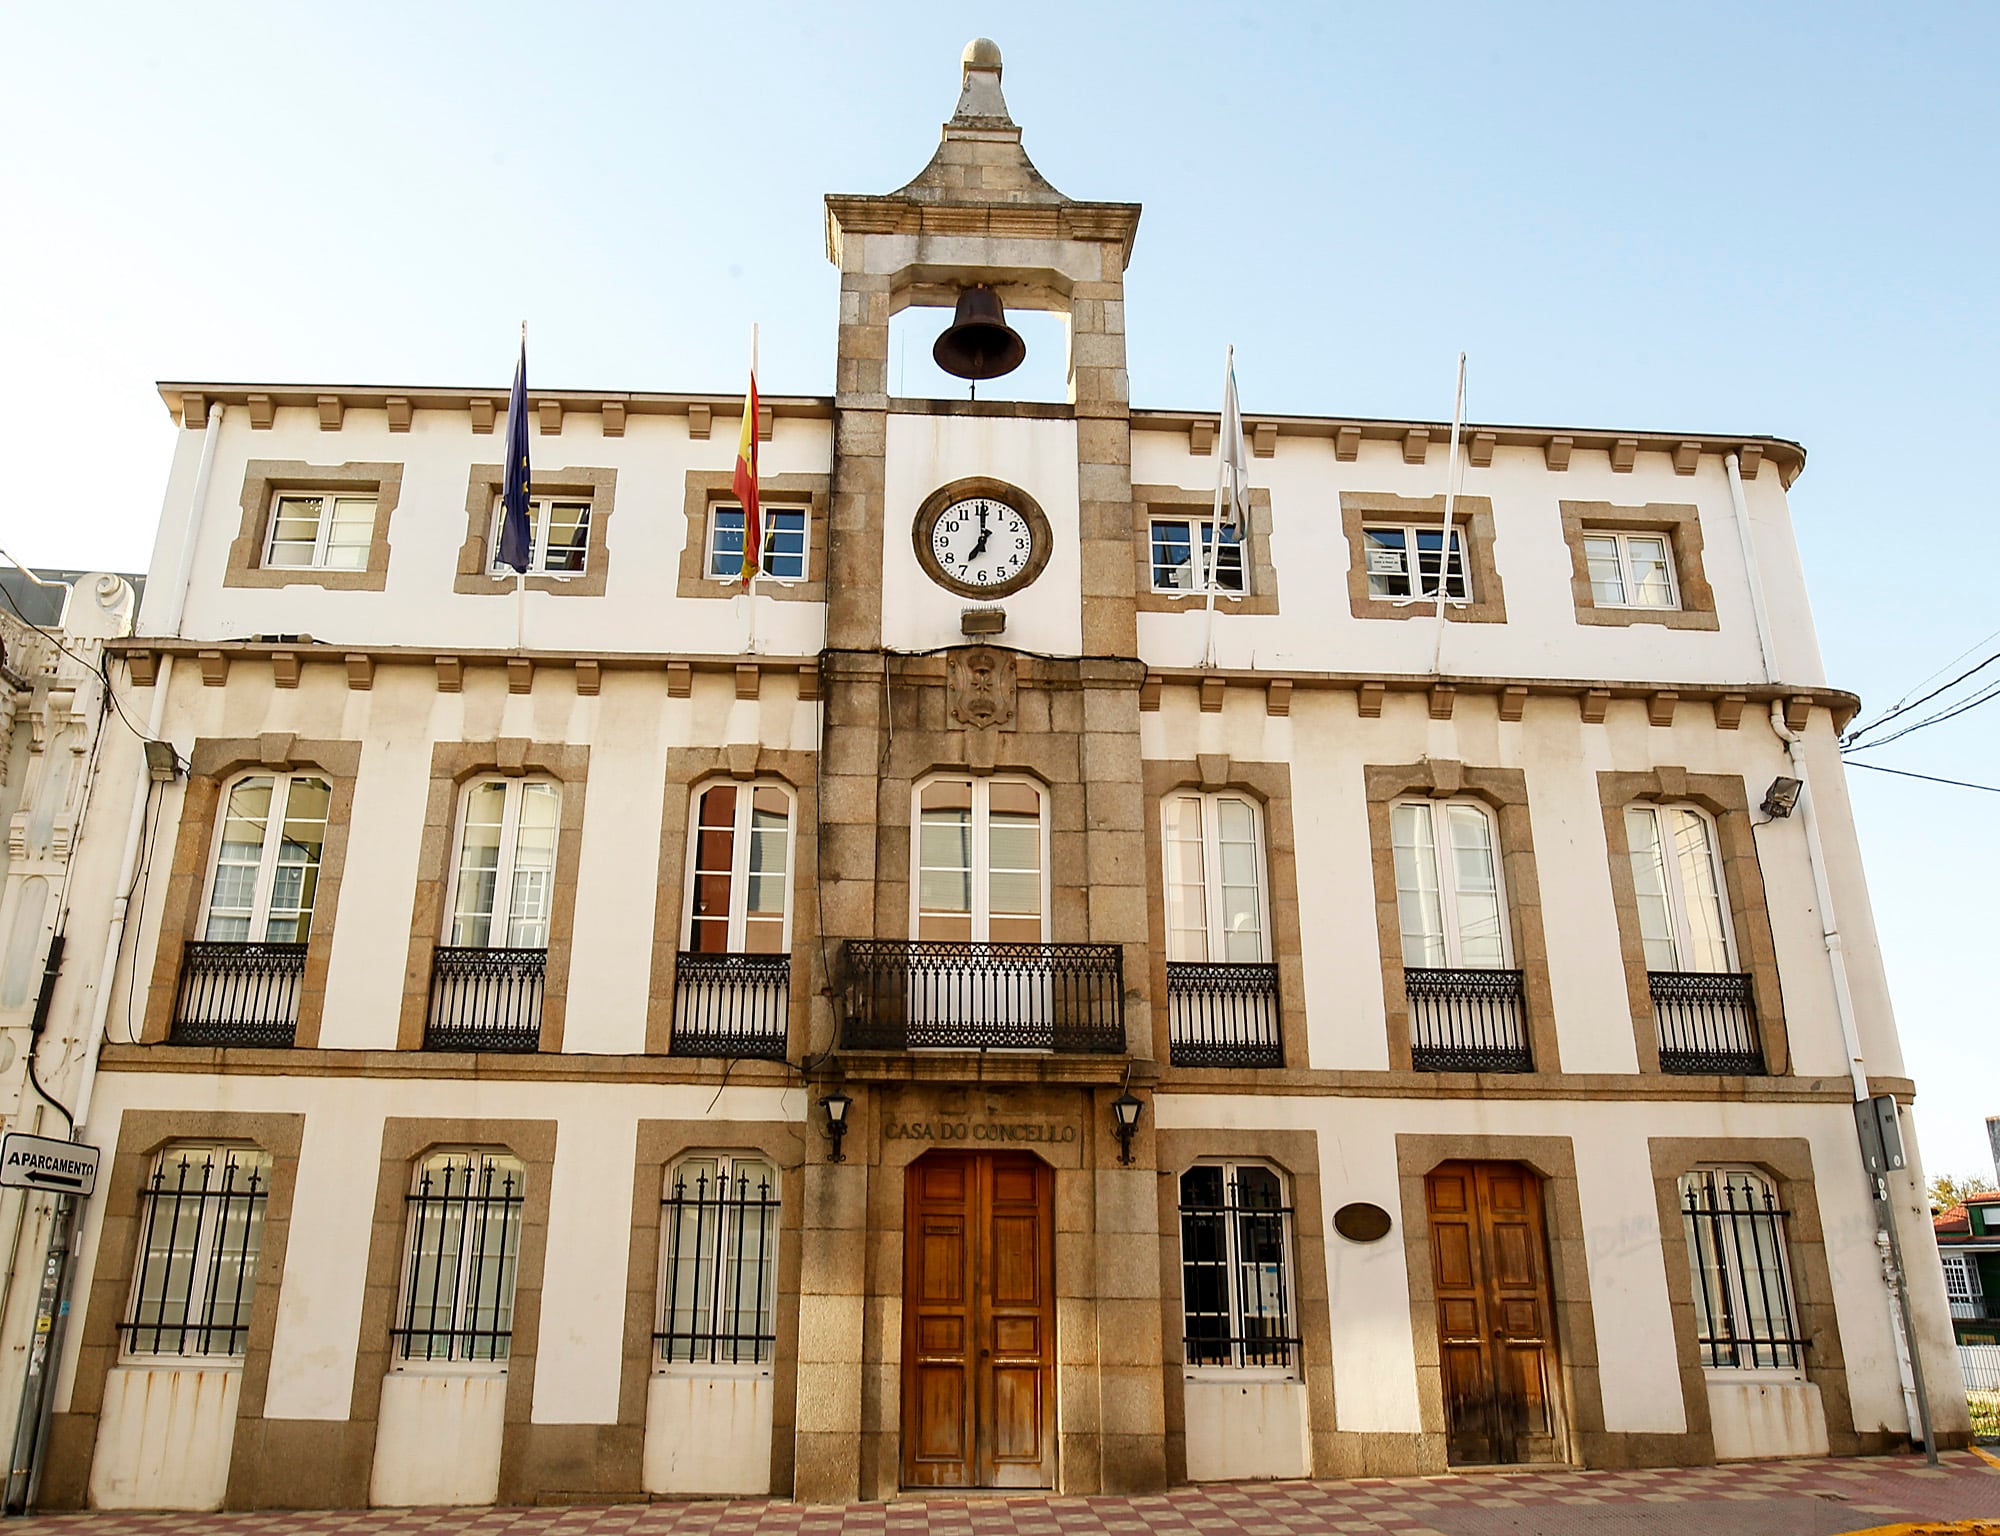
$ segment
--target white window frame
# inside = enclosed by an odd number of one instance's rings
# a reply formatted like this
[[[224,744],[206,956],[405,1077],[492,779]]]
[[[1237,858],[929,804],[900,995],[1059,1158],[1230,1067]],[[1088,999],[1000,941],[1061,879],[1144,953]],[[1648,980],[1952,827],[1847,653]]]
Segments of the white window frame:
[[[550,911],[545,921],[552,926],[554,917],[554,884],[560,867],[564,784],[546,776],[509,776],[486,772],[467,778],[459,785],[444,904],[442,945],[457,948],[548,948],[546,941],[542,946],[516,946],[505,942],[512,928],[512,903],[521,803],[527,785],[547,785],[556,793],[555,843],[550,868]],[[488,941],[483,945],[459,945],[454,942],[458,912],[457,897],[464,859],[466,820],[473,792],[481,786],[498,783],[505,788],[501,837],[496,858],[494,908],[489,918]]]
[[[1041,943],[1051,942],[1050,826],[1052,818],[1051,789],[1040,781],[1024,775],[975,775],[968,772],[944,771],[927,775],[912,786],[911,802],[910,905],[910,933],[914,939],[921,931],[922,903],[922,792],[936,782],[970,783],[972,787],[972,883],[971,936],[965,943],[995,942],[990,939],[990,796],[994,784],[1013,784],[1031,788],[1038,796]]]
[[[1782,1192],[1776,1180],[1759,1168],[1741,1164],[1702,1164],[1688,1169],[1675,1183],[1685,1242],[1688,1225],[1686,1179],[1705,1176],[1715,1186],[1725,1185],[1730,1178],[1748,1177],[1770,1195],[1772,1208],[1783,1209]],[[1747,1317],[1747,1279],[1739,1250],[1739,1223],[1726,1220],[1713,1223],[1712,1235],[1726,1243],[1719,1269],[1732,1316]],[[1795,1365],[1701,1363],[1704,1372],[1718,1381],[1797,1381],[1806,1379],[1804,1346],[1797,1346]],[[1794,1331],[1804,1336],[1790,1254],[1791,1233],[1788,1219],[1776,1226],[1778,1267],[1786,1310]],[[1699,1333],[1704,1307],[1704,1281],[1694,1267],[1700,1261],[1690,1245],[1690,1283],[1694,1289],[1696,1328]]]
[[[1293,1181],[1284,1169],[1258,1158],[1202,1157],[1194,1160],[1175,1174],[1176,1217],[1180,1272],[1180,1312],[1183,1322],[1182,1369],[1186,1380],[1220,1382],[1299,1380],[1302,1349],[1302,1315],[1296,1283],[1296,1211]],[[1290,1359],[1285,1365],[1194,1363],[1186,1359],[1187,1320],[1185,1231],[1178,1213],[1186,1199],[1182,1180],[1197,1168],[1222,1168],[1225,1207],[1241,1170],[1253,1169],[1271,1174],[1277,1180],[1281,1205],[1280,1227],[1283,1247],[1281,1282],[1286,1303],[1286,1325],[1297,1342],[1289,1346]],[[1239,1280],[1241,1232],[1237,1221],[1224,1216],[1224,1256],[1231,1339],[1240,1342],[1244,1338]]]
[[[272,779],[271,810],[266,819],[265,833],[256,875],[247,937],[241,940],[212,942],[267,943],[271,905],[292,788],[297,781],[317,782],[327,788],[330,814],[324,826],[316,868],[323,879],[325,871],[326,832],[331,831],[332,778],[318,771],[282,772],[255,768],[230,778],[219,795],[199,927],[205,942],[214,907],[216,888],[222,868],[221,856],[229,826],[229,800],[239,786],[256,779]],[[317,905],[318,881],[313,894]]]
[[[135,1347],[139,1332],[199,1332],[202,1326],[190,1320],[202,1316],[210,1300],[208,1287],[224,1210],[211,1213],[211,1195],[221,1195],[222,1187],[209,1191],[206,1173],[199,1194],[180,1193],[171,1222],[182,1220],[179,1204],[194,1202],[196,1230],[190,1262],[188,1300],[184,1312],[186,1325],[139,1324],[143,1287],[151,1272],[149,1249],[161,1206],[158,1194],[147,1201],[138,1229],[132,1279],[120,1331],[120,1360],[129,1363],[200,1361],[202,1369],[240,1369],[247,1355],[247,1334],[262,1262],[262,1222],[267,1213],[273,1158],[266,1150],[248,1143],[187,1142],[167,1144],[151,1161],[147,1189],[152,1191],[155,1179],[183,1158],[205,1160],[209,1166],[225,1170],[240,1157],[246,1164],[261,1161],[262,1207],[246,1203],[246,1213],[254,1212],[258,1221],[256,1248],[249,1264],[250,1279],[238,1289],[243,1347],[236,1351],[148,1350]],[[250,1191],[247,1181],[232,1193],[231,1198],[243,1198]]]
[[[262,558],[262,568],[284,570],[366,571],[367,554],[372,548],[380,515],[380,489],[328,489],[295,487],[272,491]],[[305,564],[275,559],[281,504],[286,501],[319,498],[323,504],[316,526],[312,554]],[[371,508],[368,540],[361,545],[364,557],[359,566],[329,565],[327,559],[335,517],[335,503],[341,501],[367,501]]]
[[[574,580],[589,575],[590,555],[598,535],[598,509],[595,497],[587,494],[543,493],[530,495],[528,515],[531,538],[530,560],[525,575],[560,580]],[[586,508],[586,534],[581,568],[573,570],[548,569],[549,509],[557,503],[581,505]],[[511,577],[516,574],[511,567],[501,564],[499,556],[505,511],[503,494],[495,494],[489,544],[489,575]]]
[[[781,952],[789,955],[792,945],[797,826],[797,794],[790,785],[771,777],[742,781],[713,776],[697,783],[690,793],[682,923],[679,948],[683,951],[692,950],[703,797],[712,789],[731,786],[739,790],[732,832],[727,954],[745,953],[751,827],[756,790],[765,789],[780,791],[787,801],[782,946]]]
[[[1505,970],[1514,968],[1511,908],[1505,869],[1505,853],[1497,817],[1486,803],[1467,797],[1427,797],[1405,796],[1390,803],[1391,860],[1393,869],[1396,810],[1410,806],[1427,811],[1431,817],[1433,875],[1437,882],[1445,961],[1439,969],[1490,969],[1485,966],[1468,966],[1463,956],[1463,930],[1459,919],[1457,882],[1449,857],[1452,849],[1448,814],[1453,807],[1475,810],[1485,820],[1493,864],[1501,956],[1497,969]],[[1403,926],[1400,888],[1398,892],[1398,935],[1400,947]]]
[[[1166,925],[1167,959],[1177,962],[1221,964],[1230,963],[1268,963],[1272,957],[1269,864],[1263,808],[1249,793],[1235,790],[1209,791],[1185,787],[1165,795],[1160,810],[1164,881],[1168,920]],[[1253,960],[1234,962],[1227,959],[1224,923],[1220,825],[1220,805],[1226,800],[1246,806],[1251,813],[1256,865],[1259,953]],[[1201,805],[1203,880],[1208,956],[1199,958],[1176,953],[1178,932],[1171,921],[1171,894],[1176,883],[1172,866],[1173,846],[1169,817],[1175,802],[1196,799]]]
[[[1738,972],[1739,963],[1728,890],[1721,859],[1719,827],[1714,817],[1701,808],[1678,802],[1634,802],[1624,809],[1627,819],[1636,810],[1654,816],[1656,835],[1664,852],[1664,885],[1677,971],[1694,972],[1701,969],[1693,964],[1694,943],[1687,905],[1688,899],[1683,873],[1662,813],[1683,813],[1698,819],[1706,828],[1711,875],[1719,898],[1719,918],[1726,959],[1725,967],[1714,975]],[[1627,832],[1628,851],[1636,861],[1639,852],[1629,848],[1630,836]]]
[[[763,548],[757,579],[788,586],[802,584],[812,579],[812,512],[810,506],[800,503],[775,503],[760,506],[760,531]],[[802,547],[799,553],[800,574],[796,576],[778,576],[769,569],[772,540],[777,530],[773,518],[780,514],[799,517]],[[739,502],[725,501],[710,504],[704,540],[703,569],[707,579],[721,583],[740,581],[740,570],[716,571],[715,566],[720,513],[731,512],[741,518],[743,510]]]
[[[720,1178],[733,1188],[738,1163],[762,1164],[770,1173],[770,1199],[779,1204],[764,1215],[769,1224],[763,1296],[759,1299],[760,1317],[768,1317],[774,1337],[777,1332],[778,1293],[777,1274],[783,1240],[782,1191],[783,1170],[777,1159],[764,1152],[690,1150],[679,1155],[663,1174],[659,1270],[653,1314],[656,1324],[665,1323],[673,1239],[670,1200],[677,1173],[692,1162],[715,1160]],[[666,1358],[671,1341],[653,1340],[652,1367],[654,1375],[766,1379],[775,1375],[776,1337],[764,1362],[676,1360]],[[707,1291],[711,1330],[719,1312],[727,1266],[723,1256],[723,1238],[718,1234],[714,1248],[709,1251],[706,1277],[696,1274],[697,1285]],[[741,1270],[741,1248],[735,1268]]]
[[[1418,540],[1420,534],[1442,533],[1442,522],[1400,524],[1368,519],[1362,529],[1360,555],[1371,601],[1395,604],[1437,603],[1438,593],[1424,591]],[[1404,596],[1373,591],[1374,570],[1369,569],[1369,533],[1394,532],[1403,535],[1404,574],[1411,584],[1412,591]],[[1472,576],[1467,525],[1455,520],[1441,566],[1441,584],[1448,589],[1454,556],[1464,591],[1462,595],[1446,595],[1446,606],[1469,606],[1476,598]]]
[[[1644,612],[1676,612],[1682,607],[1673,537],[1666,532],[1626,531],[1587,527],[1581,530],[1586,577],[1592,588],[1591,600],[1593,607],[1631,609]],[[1638,588],[1634,579],[1629,541],[1634,538],[1653,540],[1663,547],[1669,599],[1665,604],[1642,603],[1633,600]],[[1622,594],[1617,602],[1608,602],[1597,596],[1595,580],[1590,574],[1588,541],[1594,539],[1615,541]]]
[[[472,1240],[461,1221],[450,1311],[443,1329],[436,1328],[436,1314],[432,1315],[432,1330],[449,1334],[446,1354],[426,1356],[410,1353],[410,1339],[390,1337],[391,1370],[417,1375],[505,1375],[509,1370],[517,1321],[518,1288],[526,1230],[528,1172],[525,1160],[503,1147],[433,1147],[416,1159],[406,1184],[404,1230],[399,1256],[401,1267],[391,1321],[394,1328],[411,1315],[410,1286],[416,1281],[415,1251],[421,1209],[417,1202],[425,1169],[454,1158],[482,1166],[503,1161],[518,1169],[520,1200],[513,1208],[513,1271],[506,1300],[507,1352],[488,1358],[462,1353],[457,1335],[483,1290],[478,1278],[479,1262],[489,1257],[482,1242]],[[504,1249],[497,1262],[505,1261]]]
[[[1205,594],[1212,552],[1219,547],[1228,546],[1238,551],[1235,569],[1237,584],[1231,587],[1217,580],[1216,596],[1224,600],[1237,600],[1251,594],[1249,544],[1243,529],[1222,529],[1223,538],[1217,538],[1218,521],[1213,514],[1157,514],[1148,517],[1147,546],[1150,590],[1155,593],[1180,596]],[[1159,580],[1160,564],[1157,553],[1160,546],[1157,530],[1164,524],[1186,527],[1190,546],[1189,572],[1195,582],[1193,586],[1163,585]]]
[[[1941,1255],[1948,1304],[1971,1306],[1984,1298],[1980,1271],[1971,1253],[1947,1252]]]

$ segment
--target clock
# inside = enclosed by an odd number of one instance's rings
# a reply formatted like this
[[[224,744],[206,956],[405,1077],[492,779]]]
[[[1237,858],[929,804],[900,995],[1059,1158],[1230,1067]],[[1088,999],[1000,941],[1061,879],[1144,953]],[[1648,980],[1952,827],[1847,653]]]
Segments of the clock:
[[[1052,541],[1048,520],[1034,500],[1018,488],[989,478],[975,477],[952,482],[932,493],[919,510],[912,530],[918,562],[933,581],[959,596],[996,599],[1024,589],[1038,577],[1049,559]]]

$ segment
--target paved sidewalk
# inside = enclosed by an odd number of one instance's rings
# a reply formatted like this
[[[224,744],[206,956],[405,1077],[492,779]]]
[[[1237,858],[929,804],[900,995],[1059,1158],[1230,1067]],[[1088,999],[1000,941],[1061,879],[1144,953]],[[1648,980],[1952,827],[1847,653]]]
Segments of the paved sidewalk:
[[[2000,1536],[2000,1463],[1965,1450],[1949,1454],[1935,1471],[1917,1456],[1773,1463],[1679,1470],[1499,1472],[1411,1479],[1212,1485],[1145,1497],[928,1498],[830,1508],[759,1500],[568,1507],[201,1515],[150,1513],[43,1516],[13,1526],[23,1536],[311,1536],[334,1532],[379,1536],[747,1536],[1103,1536],[1147,1532],[1192,1536],[1313,1536],[1324,1531],[1394,1536],[1826,1536],[1908,1524]]]

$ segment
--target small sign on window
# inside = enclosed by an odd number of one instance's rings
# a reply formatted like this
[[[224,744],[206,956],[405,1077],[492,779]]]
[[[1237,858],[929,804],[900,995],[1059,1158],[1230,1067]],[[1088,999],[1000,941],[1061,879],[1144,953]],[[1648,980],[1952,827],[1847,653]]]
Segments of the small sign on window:
[[[1405,575],[1405,557],[1403,551],[1391,549],[1370,549],[1368,553],[1368,574],[1393,575]]]

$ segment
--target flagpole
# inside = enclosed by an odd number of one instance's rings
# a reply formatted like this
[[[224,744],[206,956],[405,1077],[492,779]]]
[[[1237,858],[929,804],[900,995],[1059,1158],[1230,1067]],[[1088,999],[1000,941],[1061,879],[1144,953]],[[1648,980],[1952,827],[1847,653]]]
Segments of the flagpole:
[[[746,588],[747,624],[746,654],[755,654],[757,637],[756,614],[756,582],[762,571],[762,547],[754,551],[755,564],[750,567],[750,576]],[[758,359],[759,325],[753,321],[751,342],[750,375],[754,385]],[[750,424],[752,456],[755,460],[758,423],[753,419]],[[746,541],[752,537],[749,510],[745,507],[744,534]],[[762,519],[760,511],[754,537],[762,544]],[[745,411],[753,410],[750,394],[746,392]],[[751,555],[746,546],[746,559]]]
[[[1215,490],[1210,522],[1210,543],[1205,559],[1201,552],[1201,529],[1192,530],[1193,552],[1205,583],[1205,635],[1202,665],[1205,669],[1216,666],[1215,633],[1216,574],[1219,563],[1223,485],[1229,452],[1223,441],[1223,430],[1218,430],[1216,451],[1218,463]],[[1224,399],[1228,398],[1228,384],[1233,372],[1233,344],[1229,344],[1226,355]],[[1228,423],[1222,422],[1219,427],[1226,429]]]
[[[1466,367],[1466,353],[1461,351],[1458,358],[1457,378],[1447,464],[1447,479],[1440,558],[1437,610],[1437,633],[1433,667],[1433,673],[1442,677],[1442,648],[1445,634],[1450,557],[1454,528],[1454,514],[1457,483],[1457,467],[1464,403]],[[1421,563],[1419,551],[1411,552],[1420,578]]]
[[[525,651],[525,588],[526,568],[516,571],[516,635],[515,650]],[[526,322],[523,318],[520,328],[520,341],[524,356],[525,346]],[[529,559],[532,563],[533,545],[533,523],[531,518],[530,527]]]

